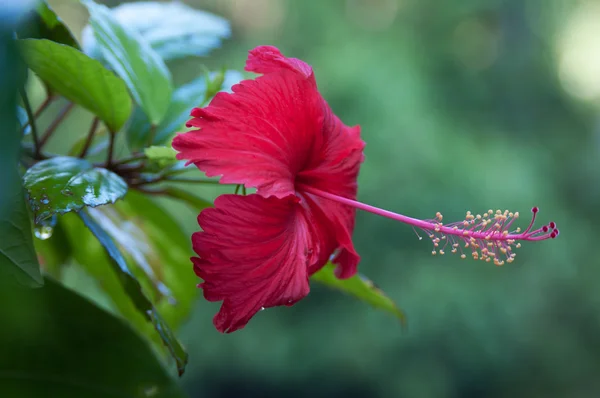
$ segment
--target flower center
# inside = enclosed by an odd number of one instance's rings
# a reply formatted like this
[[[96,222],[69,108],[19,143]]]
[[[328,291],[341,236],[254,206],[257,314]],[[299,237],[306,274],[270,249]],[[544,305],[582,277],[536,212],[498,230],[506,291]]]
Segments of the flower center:
[[[443,255],[448,248],[453,253],[461,252],[461,258],[466,258],[463,248],[470,252],[473,258],[483,260],[488,262],[492,261],[497,265],[503,265],[505,261],[511,263],[516,255],[513,251],[513,247],[518,248],[522,245],[517,241],[538,241],[557,237],[560,233],[553,222],[532,231],[539,208],[535,207],[531,210],[533,214],[530,224],[524,232],[520,228],[510,231],[513,222],[519,217],[519,212],[499,211],[490,210],[486,213],[474,215],[467,211],[464,221],[447,224],[442,223],[443,215],[438,212],[435,218],[430,220],[421,220],[385,210],[320,190],[305,184],[296,184],[305,192],[355,208],[408,224],[425,232],[432,241],[434,245],[433,255],[439,254]],[[417,233],[419,240],[423,238]]]

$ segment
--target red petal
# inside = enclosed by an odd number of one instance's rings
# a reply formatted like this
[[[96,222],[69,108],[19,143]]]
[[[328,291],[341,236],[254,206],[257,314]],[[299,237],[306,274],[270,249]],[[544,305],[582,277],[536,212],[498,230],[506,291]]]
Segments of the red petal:
[[[187,125],[202,129],[178,135],[173,142],[173,147],[180,152],[176,157],[189,160],[209,176],[222,175],[221,182],[240,184],[258,188],[258,193],[264,196],[274,195],[280,198],[294,193],[294,177],[306,163],[313,149],[313,142],[318,141],[324,118],[321,96],[310,82],[297,73],[283,70],[279,73],[266,75],[254,80],[247,80],[233,87],[234,94],[219,93],[207,108],[192,110],[194,118]]]
[[[220,195],[215,202],[215,208],[204,209],[197,220],[204,231],[195,233],[192,238],[194,249],[201,258],[193,258],[197,275],[203,279],[204,297],[210,301],[223,301],[222,307],[214,319],[215,327],[222,332],[230,332],[243,328],[260,309],[282,305],[292,305],[309,293],[308,267],[321,257],[321,249],[316,239],[321,234],[314,229],[317,221],[304,206],[300,205],[298,197],[290,196],[280,199],[273,197],[267,198],[254,194],[249,196],[231,195]]]
[[[354,249],[351,238],[354,227],[355,210],[302,192],[302,183],[347,198],[356,199],[357,188],[356,181],[363,154],[364,143],[360,138],[360,127],[346,127],[333,112],[318,92],[311,67],[300,60],[284,57],[275,47],[263,46],[251,51],[245,69],[266,74],[253,81],[247,80],[233,87],[233,94],[219,93],[207,108],[194,110],[188,126],[200,129],[176,136],[173,147],[180,151],[177,158],[190,160],[209,176],[222,175],[221,182],[241,184],[257,188],[257,193],[265,197],[272,195],[281,198],[295,194],[304,198],[312,217],[319,220],[315,235],[320,245],[319,258],[309,266],[309,275],[317,271],[327,260],[335,248],[340,249],[334,260],[338,265],[337,274],[344,279],[355,274],[359,258]]]
[[[300,74],[307,78],[314,80],[314,75],[311,66],[301,60],[294,58],[288,58],[282,55],[280,51],[276,47],[270,46],[259,46],[249,52],[249,56],[244,70],[256,73],[265,74],[279,72],[283,70],[290,70]]]
[[[364,159],[363,151],[365,144],[360,138],[360,126],[350,127],[344,125],[328,106],[324,103],[325,117],[322,132],[322,147],[313,151],[314,155],[308,163],[304,170],[297,174],[297,186],[301,188],[302,184],[310,186],[345,198],[356,199],[357,191],[357,179],[361,163]],[[341,205],[335,202],[305,194],[314,202],[313,206],[319,206],[331,223],[329,227],[334,235],[340,250],[333,260],[338,266],[335,273],[340,279],[349,278],[355,274],[360,258],[353,247],[352,236],[355,220],[355,209]]]

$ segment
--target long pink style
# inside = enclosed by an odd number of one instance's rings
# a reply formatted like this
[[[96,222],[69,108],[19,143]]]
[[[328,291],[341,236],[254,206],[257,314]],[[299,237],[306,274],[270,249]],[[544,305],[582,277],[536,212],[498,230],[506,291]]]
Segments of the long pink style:
[[[443,215],[438,212],[435,219],[429,220],[422,220],[389,211],[323,191],[303,184],[302,191],[352,207],[404,223],[425,231],[433,242],[434,246],[433,255],[439,254],[443,255],[449,245],[452,253],[461,252],[461,258],[466,257],[458,241],[462,241],[465,249],[469,249],[473,258],[495,263],[497,265],[504,265],[504,257],[508,263],[512,262],[516,255],[513,251],[513,247],[520,248],[518,241],[537,241],[556,238],[560,233],[553,221],[532,231],[539,208],[532,208],[533,215],[528,227],[522,233],[520,228],[510,231],[513,222],[519,217],[519,213],[499,210],[495,212],[493,210],[477,215],[467,212],[464,221],[447,224],[442,223]]]

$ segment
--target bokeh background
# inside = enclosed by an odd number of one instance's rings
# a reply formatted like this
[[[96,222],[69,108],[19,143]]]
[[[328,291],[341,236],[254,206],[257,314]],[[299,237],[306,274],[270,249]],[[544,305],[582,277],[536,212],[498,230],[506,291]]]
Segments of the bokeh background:
[[[204,60],[180,60],[169,64],[179,84],[199,75],[201,62],[212,68],[242,69],[248,49],[261,44],[277,45],[286,55],[300,58],[313,65],[321,92],[346,125],[361,124],[367,155],[359,180],[359,200],[415,217],[431,218],[440,210],[446,220],[461,220],[467,210],[480,213],[490,208],[520,211],[524,228],[532,205],[541,207],[540,222],[556,221],[562,233],[557,240],[522,245],[515,262],[502,267],[451,256],[431,257],[431,241],[418,240],[411,228],[367,213],[358,213],[354,242],[363,259],[359,271],[373,279],[408,314],[409,330],[403,331],[399,321],[356,300],[315,285],[309,297],[290,308],[274,308],[259,313],[246,328],[230,335],[219,335],[210,322],[219,305],[201,300],[180,335],[190,351],[190,364],[181,382],[192,397],[407,397],[430,398],[475,397],[600,397],[600,262],[597,250],[600,213],[600,3],[596,0],[301,0],[185,0],[186,4],[227,17],[234,28],[232,38]],[[48,1],[78,36],[87,19],[86,10],[73,0]],[[168,208],[190,235],[197,227],[194,213],[170,202]],[[207,198],[219,193],[213,188],[192,188]],[[62,128],[68,130],[82,115],[74,112]],[[190,267],[190,283],[197,283]],[[103,1],[111,7],[120,2]]]

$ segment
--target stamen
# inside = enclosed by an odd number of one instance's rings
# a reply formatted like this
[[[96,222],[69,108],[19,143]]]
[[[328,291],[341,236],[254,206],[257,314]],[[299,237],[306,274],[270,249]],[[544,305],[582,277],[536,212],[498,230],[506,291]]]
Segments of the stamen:
[[[537,207],[532,208],[532,219],[525,231],[521,232],[520,228],[510,231],[511,224],[519,217],[519,212],[514,212],[497,210],[496,212],[490,209],[486,213],[474,215],[468,210],[463,221],[446,224],[442,224],[443,215],[438,211],[434,219],[426,220],[417,219],[381,209],[353,200],[336,195],[305,185],[300,185],[299,190],[358,209],[399,221],[412,226],[420,240],[421,238],[415,228],[423,230],[433,243],[432,255],[438,254],[443,255],[447,246],[450,245],[452,254],[460,251],[461,258],[466,258],[460,243],[464,243],[464,249],[471,249],[471,255],[474,259],[489,262],[493,261],[497,266],[513,262],[516,255],[513,251],[513,247],[520,248],[521,244],[516,241],[538,241],[556,238],[559,234],[556,223],[552,222],[532,231],[539,208]],[[440,249],[440,241],[444,241],[443,245]]]

